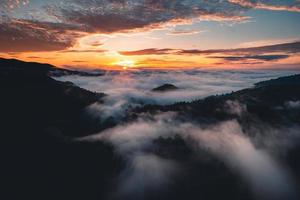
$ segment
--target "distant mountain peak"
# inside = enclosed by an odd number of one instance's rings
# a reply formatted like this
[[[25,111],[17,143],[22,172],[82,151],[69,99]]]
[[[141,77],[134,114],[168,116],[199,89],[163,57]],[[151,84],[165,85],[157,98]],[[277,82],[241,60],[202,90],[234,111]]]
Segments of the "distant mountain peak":
[[[179,89],[179,88],[172,84],[164,84],[160,86],[152,89],[152,91],[157,92],[165,92]]]

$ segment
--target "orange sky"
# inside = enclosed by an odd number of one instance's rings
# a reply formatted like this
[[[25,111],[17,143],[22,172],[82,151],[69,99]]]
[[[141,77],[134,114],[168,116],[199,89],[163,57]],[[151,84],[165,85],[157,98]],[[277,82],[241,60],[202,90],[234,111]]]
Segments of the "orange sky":
[[[224,58],[234,55],[234,56],[238,55],[242,57],[249,54],[239,53],[225,53],[193,54],[187,54],[169,53],[156,54],[122,55],[122,53],[117,50],[103,50],[102,47],[87,46],[72,48],[67,51],[39,52],[26,52],[7,54],[0,54],[1,57],[8,58],[15,58],[27,61],[47,63],[60,67],[82,68],[97,69],[111,69],[115,70],[143,68],[153,68],[157,69],[162,68],[170,68],[174,69],[179,68],[194,68],[198,67],[205,68],[223,68],[227,69],[238,68],[277,68],[281,66],[288,66],[295,69],[300,63],[300,56],[297,54],[290,55],[285,58],[266,60],[268,59],[257,59],[255,58],[224,60]],[[278,55],[278,52],[268,52],[266,56]],[[280,52],[280,54],[285,54],[285,52]]]
[[[300,56],[298,52],[300,49],[300,43],[292,40],[276,41],[260,41],[251,43],[247,43],[239,45],[235,48],[211,49],[181,49],[179,45],[174,48],[143,48],[160,42],[162,47],[168,46],[168,41],[161,41],[157,39],[146,39],[145,33],[138,35],[130,33],[112,36],[100,35],[88,35],[81,38],[71,47],[65,50],[55,51],[5,53],[0,54],[1,57],[8,58],[15,58],[27,61],[31,61],[45,63],[49,63],[59,67],[87,68],[92,69],[112,69],[117,70],[122,69],[153,68],[157,69],[162,68],[170,68],[174,69],[179,68],[193,68],[197,67],[208,68],[225,68],[229,69],[236,68],[279,68],[283,66],[287,66],[293,68],[298,68],[300,61]],[[133,38],[136,42],[132,44],[132,40],[126,40],[126,38]],[[291,50],[297,52],[291,54]]]

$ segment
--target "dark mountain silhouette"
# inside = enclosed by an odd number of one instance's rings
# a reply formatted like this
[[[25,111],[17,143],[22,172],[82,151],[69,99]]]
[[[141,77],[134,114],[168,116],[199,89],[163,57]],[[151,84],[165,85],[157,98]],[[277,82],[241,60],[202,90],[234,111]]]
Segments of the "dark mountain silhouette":
[[[21,199],[25,198],[32,199],[99,199],[108,188],[106,182],[112,178],[120,166],[118,159],[113,155],[113,151],[110,145],[99,143],[90,144],[73,142],[72,138],[97,132],[99,128],[96,122],[89,118],[83,111],[86,106],[96,101],[101,101],[103,94],[94,93],[80,88],[70,83],[59,82],[47,75],[55,71],[65,71],[46,64],[28,63],[15,60],[0,59],[0,86],[1,96],[0,100],[1,120],[0,130],[1,136],[1,175],[6,196],[2,199]]]
[[[300,125],[300,114],[298,111],[293,112],[287,109],[283,109],[286,103],[290,101],[300,101],[300,73],[299,75],[295,75],[262,82],[256,84],[255,87],[234,92],[227,94],[211,96],[204,99],[198,100],[191,102],[181,102],[170,105],[147,105],[143,107],[136,108],[133,113],[147,112],[153,114],[160,112],[174,111],[179,112],[183,119],[189,120],[192,119],[200,123],[214,123],[218,121],[226,120],[239,117],[234,114],[227,112],[224,106],[228,101],[235,101],[246,106],[248,116],[247,120],[258,119],[266,123],[280,125],[292,123],[296,123]],[[245,118],[238,118],[241,120]]]
[[[65,69],[59,69],[47,64],[29,63],[13,60],[0,60],[1,71],[0,72],[0,79],[2,95],[1,104],[6,114],[6,119],[10,119],[23,121],[34,119],[35,126],[48,127],[61,127],[62,135],[67,136],[82,136],[94,132],[88,125],[89,122],[86,120],[83,111],[86,106],[96,101],[100,101],[104,94],[95,93],[80,88],[69,82],[60,82],[53,79],[49,76],[55,71],[65,72]],[[70,73],[77,73],[81,74],[81,72],[73,72],[70,70],[66,70]],[[13,112],[15,110],[17,114]]]
[[[61,69],[61,68],[59,69],[51,70],[50,74],[48,75],[51,75],[53,77],[59,77],[69,75],[75,75],[82,76],[93,77],[102,76],[103,74],[103,72],[95,71],[91,71],[87,72],[83,71],[77,71],[65,69]]]
[[[115,187],[115,181],[120,172],[128,163],[117,155],[114,148],[109,144],[101,142],[86,142],[73,140],[79,137],[93,134],[117,124],[111,123],[100,124],[94,119],[89,117],[84,111],[87,106],[97,101],[101,103],[104,94],[96,93],[82,89],[69,82],[59,82],[50,77],[54,74],[75,74],[82,75],[81,72],[74,72],[70,70],[59,69],[47,64],[29,63],[13,60],[0,59],[0,88],[1,96],[0,100],[1,166],[1,178],[5,199],[36,199],[51,200],[55,199],[90,200],[108,199],[108,194],[112,192]],[[133,121],[142,113],[154,114],[163,112],[174,111],[178,113],[178,119],[183,122],[190,122],[207,126],[219,122],[235,118],[249,134],[255,134],[250,128],[265,129],[270,126],[275,127],[286,127],[300,125],[300,108],[289,109],[288,103],[300,101],[300,75],[294,75],[256,84],[255,87],[223,95],[218,95],[191,102],[182,102],[167,106],[149,105],[139,108],[128,110],[128,116],[122,119],[122,123]],[[221,162],[204,152],[200,155],[195,155],[182,138],[179,136],[174,138],[159,138],[153,141],[153,153],[167,159],[173,159],[177,161],[183,161],[185,170],[183,176],[179,176],[173,184],[165,191],[156,191],[142,198],[147,199],[224,199],[255,199],[251,192],[235,173]],[[296,180],[300,180],[300,145],[286,152],[285,157],[279,157],[293,170]],[[234,113],[234,108],[242,107]],[[199,156],[204,159],[198,160]]]
[[[179,88],[174,85],[170,84],[166,84],[162,85],[158,87],[152,89],[152,91],[157,92],[164,92],[171,91],[179,89]]]

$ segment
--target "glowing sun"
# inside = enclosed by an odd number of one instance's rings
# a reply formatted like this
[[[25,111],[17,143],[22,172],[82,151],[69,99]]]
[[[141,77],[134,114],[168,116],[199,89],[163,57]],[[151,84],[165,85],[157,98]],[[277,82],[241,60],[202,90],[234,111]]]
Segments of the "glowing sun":
[[[133,60],[122,60],[120,61],[119,61],[115,63],[114,64],[118,66],[120,66],[125,70],[129,68],[134,67],[135,63]]]

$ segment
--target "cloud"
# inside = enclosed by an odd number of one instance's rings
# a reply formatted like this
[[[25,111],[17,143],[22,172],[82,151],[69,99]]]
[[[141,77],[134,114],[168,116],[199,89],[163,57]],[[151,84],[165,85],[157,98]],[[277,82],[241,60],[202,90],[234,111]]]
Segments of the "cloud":
[[[178,101],[187,101],[202,98],[214,94],[219,94],[232,91],[251,86],[255,82],[293,73],[280,71],[221,71],[205,70],[157,71],[137,70],[124,72],[106,72],[103,76],[95,77],[67,76],[56,78],[63,81],[72,81],[77,85],[86,89],[97,92],[103,92],[107,94],[101,103],[95,103],[87,108],[87,112],[94,117],[98,118],[100,123],[109,118],[114,118],[117,124],[115,127],[106,129],[97,134],[78,139],[80,141],[104,141],[114,146],[115,151],[125,162],[120,172],[111,185],[111,192],[108,196],[112,199],[142,199],[153,194],[165,194],[166,189],[173,193],[173,184],[180,184],[181,176],[186,176],[188,182],[184,182],[188,187],[191,181],[199,181],[199,185],[206,182],[193,177],[187,176],[186,169],[191,169],[196,160],[203,164],[203,162],[212,162],[214,167],[217,161],[222,164],[216,169],[236,178],[243,187],[250,188],[256,199],[270,200],[279,199],[296,199],[297,186],[290,174],[288,167],[282,162],[290,149],[293,149],[299,139],[299,127],[290,124],[286,127],[271,127],[256,119],[254,123],[247,121],[247,127],[241,122],[249,115],[247,106],[237,101],[230,100],[225,102],[221,107],[225,113],[231,114],[234,119],[207,124],[203,122],[197,122],[188,118],[182,119],[182,114],[173,112],[163,112],[156,115],[136,113],[136,119],[128,121],[122,119],[130,113],[130,109],[147,104],[169,104]],[[159,148],[165,148],[169,154],[169,147],[158,145],[165,145],[155,142],[159,139],[165,140],[179,138],[183,141],[183,146],[193,153],[186,156],[184,162],[175,156],[165,156]],[[175,84],[180,90],[166,93],[153,93],[150,89],[165,83]],[[199,186],[197,195],[209,188]],[[298,106],[299,102],[293,101],[284,105]],[[203,155],[207,155],[212,161],[203,160]],[[229,169],[231,173],[223,172]],[[179,153],[176,148],[175,154]],[[200,177],[205,179],[205,175]]]
[[[91,114],[96,113],[96,116],[100,116],[99,120],[102,121],[112,118],[117,121],[123,118],[128,110],[148,104],[157,104],[164,105],[182,101],[191,101],[212,95],[226,93],[249,87],[255,83],[260,81],[278,77],[284,74],[289,75],[295,72],[285,71],[278,72],[269,70],[265,71],[245,71],[199,70],[181,70],[177,69],[176,71],[172,70],[142,70],[111,72],[106,72],[103,76],[95,77],[71,76],[64,76],[56,78],[61,81],[69,81],[85,89],[96,92],[108,94],[103,99],[104,103],[96,103],[89,106],[88,111]],[[179,88],[178,90],[162,93],[151,92],[151,90],[166,83],[172,84]],[[229,103],[231,108],[239,104],[233,103]]]
[[[110,34],[117,33],[137,32],[154,30],[172,26],[173,27],[179,24],[190,24],[200,20],[239,22],[244,22],[250,19],[242,14],[250,8],[276,10],[299,11],[299,3],[295,3],[291,6],[284,3],[280,5],[266,4],[262,1],[238,1],[234,0],[228,1],[198,1],[194,0],[186,1],[176,0],[172,1],[136,0],[95,0],[91,1],[85,0],[67,0],[62,4],[58,4],[51,2],[41,2],[43,6],[39,6],[36,2],[32,2],[27,0],[1,0],[0,4],[0,8],[3,13],[0,18],[0,22],[1,28],[0,32],[1,52],[22,51],[49,51],[66,49],[74,45],[75,41],[78,37],[78,32],[87,34],[94,33]],[[181,30],[168,33],[173,35],[192,34],[196,34],[198,30],[188,31]],[[28,3],[32,9],[25,9],[24,13],[10,11]],[[189,53],[183,51],[180,53]]]
[[[183,67],[184,66],[196,66],[200,64],[195,61],[185,60],[172,59],[166,58],[162,59],[156,58],[142,58],[144,59],[140,59],[134,63],[136,64],[134,65],[141,66],[146,66],[144,67],[138,67],[141,69],[161,69],[162,67],[165,69],[179,69]]]
[[[200,3],[192,2],[184,4],[180,1],[166,2],[162,1],[109,1],[105,0],[85,1],[69,0],[63,4],[43,3],[47,6],[38,7],[39,12],[30,12],[22,14],[21,17],[15,13],[1,15],[0,22],[1,27],[0,34],[1,47],[0,51],[4,52],[21,51],[49,51],[66,49],[73,46],[78,37],[77,33],[113,33],[133,31],[139,30],[143,31],[179,24],[189,23],[193,20],[202,16],[207,19],[211,17],[211,20],[232,20],[237,21],[242,20],[246,17],[239,16],[237,11],[228,12],[225,8],[225,10],[214,8],[218,4],[214,3]],[[29,1],[2,0],[0,4],[4,10],[9,10],[24,4],[28,4]],[[30,18],[23,16],[30,15]],[[229,7],[228,3],[224,3]]]
[[[181,55],[201,55],[218,54],[222,53],[223,54],[241,54],[239,53],[248,54],[276,53],[278,52],[290,54],[299,53],[300,51],[300,42],[298,41],[296,42],[285,43],[279,44],[270,45],[255,47],[244,48],[228,49],[213,49],[209,50],[191,49],[155,49],[157,48],[151,49],[145,49],[134,51],[124,51],[118,52],[122,55],[132,56],[137,55],[162,55],[166,54]],[[261,56],[257,55],[259,56],[253,56],[255,57],[267,60],[268,58],[270,59],[274,58],[271,56],[273,55]],[[278,55],[279,57],[285,55]],[[274,55],[275,59],[276,55]]]
[[[299,109],[300,107],[300,101],[289,101],[285,103],[285,107],[287,107],[289,109]]]
[[[210,152],[218,157],[226,163],[232,168],[239,171],[241,175],[248,181],[251,186],[254,193],[260,199],[270,199],[295,198],[294,183],[286,170],[279,164],[265,151],[256,148],[251,141],[242,130],[241,126],[235,121],[228,121],[214,126],[210,129],[198,129],[194,127],[187,128],[185,132],[186,136],[188,139],[196,142],[196,148]]]
[[[124,158],[126,162],[126,166],[119,175],[116,181],[116,186],[112,195],[115,198],[119,199],[130,198],[130,199],[134,198],[143,199],[146,194],[150,194],[152,192],[157,192],[162,190],[173,182],[176,175],[179,172],[180,168],[176,161],[162,158],[150,152],[149,149],[153,148],[153,140],[162,135],[170,135],[166,127],[164,122],[167,118],[172,116],[172,114],[167,114],[155,116],[155,122],[147,121],[141,118],[135,123],[123,125],[105,131],[100,134],[86,137],[79,140],[89,141],[102,140],[113,144],[118,154]]]
[[[295,1],[291,1],[294,3],[290,5],[274,5],[270,4],[269,5],[270,1],[262,0],[229,0],[231,3],[239,5],[246,8],[262,9],[265,10],[281,11],[300,12],[300,7],[299,2]],[[264,3],[267,2],[268,4]]]
[[[219,56],[209,57],[212,58],[223,59],[229,61],[236,61],[253,60],[270,61],[276,61],[282,59],[284,59],[290,57],[289,55],[247,55],[243,56]]]
[[[300,39],[296,37],[294,38],[286,38],[272,39],[256,40],[254,41],[244,42],[238,45],[238,48],[248,48],[253,47],[268,46],[273,44],[277,44],[292,43],[299,41],[300,41]]]
[[[104,49],[69,49],[65,50],[62,50],[58,52],[71,53],[92,53],[90,52],[95,53],[103,53],[108,51]]]
[[[118,52],[122,55],[130,56],[143,55],[160,55],[169,54],[176,53],[176,50],[174,49],[168,49],[170,48],[163,49],[151,48],[147,48],[149,49],[145,49],[134,51],[120,51]]]
[[[194,124],[182,122],[176,118],[176,113],[166,113],[153,116],[141,116],[135,121],[127,124],[123,124],[95,135],[79,139],[86,141],[95,141],[99,140],[112,143],[116,149],[117,153],[127,160],[126,166],[121,173],[117,181],[117,189],[113,194],[121,199],[132,197],[141,198],[159,190],[164,190],[170,187],[181,173],[185,163],[181,163],[177,160],[171,159],[167,159],[153,153],[155,148],[154,140],[160,138],[172,138],[179,136],[185,141],[189,148],[193,150],[196,154],[206,152],[223,162],[250,186],[257,199],[268,199],[272,200],[285,198],[294,199],[296,194],[294,182],[290,176],[286,168],[275,160],[273,155],[267,150],[262,147],[258,148],[253,142],[254,138],[250,138],[247,133],[243,131],[241,125],[235,120],[227,121],[203,127]],[[279,148],[284,148],[282,140],[278,140]],[[289,134],[284,134],[291,142],[293,139]],[[268,137],[264,138],[260,136],[260,140],[270,141]],[[200,191],[206,188],[199,188]],[[256,131],[256,135],[261,134]],[[277,134],[282,135],[282,131]],[[271,135],[266,133],[262,135]]]
[[[104,44],[102,42],[98,41],[94,41],[87,44],[94,47],[102,46]]]
[[[133,198],[138,199],[144,199],[146,194],[147,195],[165,190],[170,184],[171,186],[174,179],[179,170],[178,164],[174,161],[162,158],[153,154],[137,154],[130,160],[128,164],[130,167],[126,168],[120,175],[118,179],[118,186],[115,193],[111,196],[115,196],[115,198],[124,199],[129,199]]]
[[[155,55],[178,55],[203,56],[207,58],[216,59],[222,59],[225,61],[242,64],[252,64],[259,63],[259,64],[270,61],[276,61],[288,58],[295,55],[300,53],[300,42],[295,42],[286,43],[270,45],[255,47],[244,48],[228,49],[212,49],[208,50],[192,49],[159,49],[155,48],[145,49],[133,51],[120,51],[119,54],[127,56],[132,56]]]
[[[61,50],[65,49],[74,45],[75,41],[81,34],[78,32],[76,27],[67,24],[47,22],[48,23],[43,22],[28,20],[9,19],[2,22],[0,28],[0,52],[8,52],[41,51],[52,51]],[[69,31],[73,30],[73,32]]]
[[[93,1],[68,1],[65,6],[59,7],[53,6],[50,13],[62,21],[70,23],[83,25],[88,32],[108,33],[132,31],[138,29],[145,30],[160,28],[166,25],[179,24],[183,24],[189,22],[194,19],[199,19],[217,21],[242,21],[248,18],[240,15],[241,10],[238,6],[231,4],[226,1],[219,2],[197,1],[181,2],[183,1],[156,1],[148,0],[144,1],[140,0],[136,1],[118,1],[97,0]]]
[[[227,100],[225,103],[224,108],[225,112],[226,112],[230,114],[236,115],[240,117],[245,113],[247,113],[247,109],[246,105],[244,105],[237,101]]]
[[[166,34],[168,35],[172,35],[176,36],[181,35],[193,35],[201,33],[203,31],[193,30],[174,30]]]
[[[71,62],[78,63],[83,63],[87,61],[81,60],[75,60]]]
[[[177,0],[173,1],[169,1],[137,0],[138,1],[129,0],[125,1],[121,0],[112,1],[104,0],[85,1],[73,0],[69,0],[62,6],[48,6],[49,14],[66,23],[76,24],[84,27],[87,32],[108,33],[135,31],[141,31],[150,30],[172,25],[190,23],[194,20],[225,21],[245,21],[250,18],[242,15],[243,12],[251,8],[255,8],[264,9],[273,8],[273,10],[279,10],[284,9],[290,11],[297,11],[298,7],[285,5],[280,6],[263,4],[258,2],[248,1],[181,1]],[[184,34],[182,30],[180,34]],[[178,31],[173,34],[179,33]],[[187,31],[184,32],[188,35]]]

